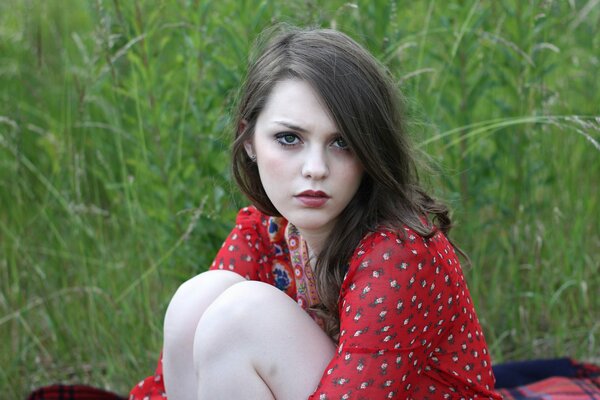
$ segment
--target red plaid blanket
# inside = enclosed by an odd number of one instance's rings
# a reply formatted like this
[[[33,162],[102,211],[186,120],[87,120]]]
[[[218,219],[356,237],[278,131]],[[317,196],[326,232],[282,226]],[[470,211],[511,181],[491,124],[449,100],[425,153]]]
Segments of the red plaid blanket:
[[[101,389],[83,385],[67,385],[57,384],[40,388],[39,388],[29,395],[28,400],[109,400],[125,400],[125,398],[113,393]]]
[[[579,363],[572,360],[573,376],[555,376],[512,388],[496,389],[506,400],[600,400],[600,367],[590,364]],[[54,385],[38,389],[30,394],[28,400],[123,400],[126,398],[103,390],[81,385]],[[160,400],[166,400],[162,379],[162,364],[160,360],[156,373],[137,384],[133,389],[130,395],[129,399]]]
[[[535,383],[510,389],[498,389],[497,392],[501,394],[505,400],[538,399],[543,400],[600,400],[600,377],[590,378],[552,377]]]
[[[527,362],[521,363],[521,369],[526,368],[536,368],[536,363],[541,367],[544,363],[546,368],[558,365],[558,369],[562,369],[562,373],[566,376],[552,376],[545,379],[511,388],[500,389],[496,390],[507,400],[535,399],[544,400],[600,400],[600,367],[592,364],[581,363],[574,360],[562,359],[552,360]],[[520,368],[510,368],[514,371]]]

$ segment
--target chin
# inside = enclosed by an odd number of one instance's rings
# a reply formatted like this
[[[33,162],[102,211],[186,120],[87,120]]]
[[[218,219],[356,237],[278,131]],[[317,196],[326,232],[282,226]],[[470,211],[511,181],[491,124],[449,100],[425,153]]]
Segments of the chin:
[[[297,212],[293,212],[289,214],[289,218],[284,215],[285,218],[298,229],[308,231],[318,231],[326,228],[327,227],[332,226],[333,219],[322,215],[318,215],[318,212],[314,210],[306,210],[308,211]]]

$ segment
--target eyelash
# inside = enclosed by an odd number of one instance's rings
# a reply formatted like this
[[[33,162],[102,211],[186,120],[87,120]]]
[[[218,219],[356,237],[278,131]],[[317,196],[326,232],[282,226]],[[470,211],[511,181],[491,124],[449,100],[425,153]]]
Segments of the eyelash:
[[[284,132],[276,135],[275,136],[277,143],[284,147],[289,147],[297,145],[299,143],[286,143],[284,140],[285,137],[293,137],[293,138],[298,140],[299,142],[299,138],[296,134],[288,132]]]
[[[343,150],[349,150],[349,147],[345,140],[341,137],[339,137],[335,139],[334,142],[335,143],[340,141],[344,143],[344,146],[337,146],[338,149]]]
[[[297,134],[289,132],[281,132],[283,133],[275,134],[275,138],[278,144],[282,146],[287,148],[295,146],[299,144],[300,139]],[[344,146],[334,146],[338,149],[343,150],[349,150],[349,148],[345,141],[342,137],[338,137],[331,142],[336,143],[340,141],[346,145]],[[299,142],[290,143],[286,143],[284,139],[286,137],[292,137],[296,140]]]

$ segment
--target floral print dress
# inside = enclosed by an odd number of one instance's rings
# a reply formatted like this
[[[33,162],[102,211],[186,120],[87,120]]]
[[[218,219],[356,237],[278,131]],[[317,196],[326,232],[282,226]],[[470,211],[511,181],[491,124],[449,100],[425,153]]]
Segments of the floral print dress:
[[[457,256],[447,238],[439,231],[427,240],[407,227],[401,232],[384,229],[366,234],[353,254],[341,289],[339,302],[340,330],[337,352],[330,362],[310,400],[355,399],[502,399],[494,390],[494,378],[487,346]],[[308,250],[297,230],[283,218],[268,217],[251,206],[238,212],[236,223],[210,268],[231,270],[251,280],[259,280],[276,286],[295,300],[305,310],[319,302],[313,273],[308,262]],[[160,360],[156,374],[142,381],[131,390],[130,400],[166,398],[162,378],[162,366]],[[317,315],[311,315],[316,322],[322,325]]]

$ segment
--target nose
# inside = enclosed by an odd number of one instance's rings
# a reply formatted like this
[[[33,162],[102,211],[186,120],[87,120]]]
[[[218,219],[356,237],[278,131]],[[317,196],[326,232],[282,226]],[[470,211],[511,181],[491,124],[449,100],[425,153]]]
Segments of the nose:
[[[303,163],[302,170],[302,175],[306,178],[317,180],[323,179],[327,177],[329,173],[329,164],[327,158],[326,150],[321,148],[312,148],[307,151],[306,156]]]

